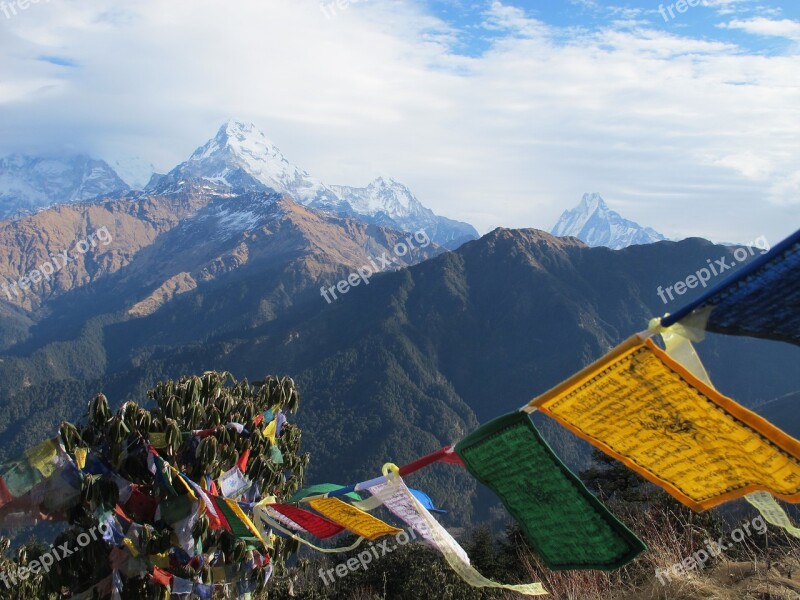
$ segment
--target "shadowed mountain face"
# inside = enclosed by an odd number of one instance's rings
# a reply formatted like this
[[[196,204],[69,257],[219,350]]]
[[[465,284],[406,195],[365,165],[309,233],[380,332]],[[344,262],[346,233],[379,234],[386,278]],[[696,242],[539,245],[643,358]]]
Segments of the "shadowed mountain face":
[[[0,432],[6,452],[32,442],[81,408],[91,394],[102,388],[114,402],[144,398],[143,391],[158,378],[227,368],[238,377],[260,378],[267,373],[290,374],[297,380],[303,399],[298,419],[304,430],[304,447],[314,453],[309,480],[345,483],[375,475],[385,461],[401,464],[457,440],[484,421],[517,408],[578,370],[632,333],[645,328],[649,318],[675,309],[703,289],[690,290],[679,302],[664,305],[656,289],[684,279],[707,261],[730,254],[734,250],[697,239],[630,247],[620,251],[588,247],[573,238],[560,239],[536,230],[497,230],[473,242],[410,267],[379,274],[330,303],[320,298],[319,285],[332,285],[372,252],[356,248],[397,243],[386,231],[347,221],[328,221],[305,208],[277,201],[258,215],[259,226],[239,236],[215,238],[219,228],[204,225],[221,219],[216,205],[210,203],[179,227],[174,227],[117,274],[47,305],[53,316],[39,322],[25,342],[10,349],[0,364],[0,392],[15,410],[0,415]],[[698,346],[713,381],[722,392],[748,405],[796,391],[797,348],[786,344],[711,335]],[[473,504],[474,482],[453,467],[442,466],[420,474],[414,480],[464,523],[474,506],[485,508],[483,500]],[[551,422],[541,421],[545,434],[566,461],[580,466],[586,457],[582,446]],[[154,295],[158,283],[184,270],[191,276]],[[331,241],[334,232],[361,242]],[[186,237],[198,239],[195,249],[187,249]],[[772,419],[780,428],[783,418],[779,412]]]
[[[779,423],[781,428],[790,435],[800,440],[800,412],[798,408],[800,401],[800,391],[795,391],[769,401],[755,409],[758,413],[768,420],[774,423]]]

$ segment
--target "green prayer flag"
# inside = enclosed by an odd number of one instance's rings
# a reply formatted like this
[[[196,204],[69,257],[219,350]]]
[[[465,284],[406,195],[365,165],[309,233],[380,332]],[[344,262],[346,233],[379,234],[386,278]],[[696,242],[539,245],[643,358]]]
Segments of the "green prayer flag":
[[[170,525],[176,524],[186,518],[192,513],[194,502],[188,494],[180,496],[169,496],[163,499],[159,504],[161,519],[166,523]]]
[[[346,486],[328,483],[323,483],[310,486],[302,489],[295,493],[288,501],[288,503],[293,504],[309,496],[313,496],[325,494],[332,491],[338,490]],[[354,492],[349,492],[345,497],[358,501],[362,500],[361,496]]]
[[[275,464],[283,464],[284,461],[282,453],[276,444],[271,449],[271,461]]]
[[[541,436],[526,413],[516,412],[492,420],[456,444],[455,450],[471,474],[498,495],[507,509],[519,524],[527,540],[551,570],[589,569],[610,570],[622,567],[646,549],[646,545],[602,505],[560,460]]]
[[[34,468],[26,461],[16,463],[3,473],[4,478],[9,491],[13,497],[19,497],[30,491],[34,487],[44,479],[40,472]]]
[[[171,472],[166,462],[159,455],[154,456],[154,460],[156,467],[156,480],[159,486],[164,492],[166,494],[173,497],[178,495],[178,493],[173,486]]]
[[[25,450],[24,455],[0,466],[0,470],[8,492],[14,497],[18,497],[27,493],[34,487],[52,475],[57,470],[57,461],[58,445],[57,441],[51,439],[41,443],[34,447]]]
[[[217,498],[215,505],[220,509],[231,528],[231,533],[237,538],[249,541],[258,541],[254,534],[239,517],[230,506],[228,506],[223,498]]]

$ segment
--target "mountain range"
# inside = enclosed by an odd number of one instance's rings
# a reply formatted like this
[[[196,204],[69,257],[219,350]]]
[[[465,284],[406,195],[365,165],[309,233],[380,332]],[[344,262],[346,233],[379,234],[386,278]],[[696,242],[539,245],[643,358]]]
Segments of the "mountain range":
[[[642,226],[624,218],[618,213],[608,208],[602,197],[596,193],[586,193],[582,198],[578,206],[574,209],[565,211],[551,230],[552,235],[564,237],[576,237],[592,247],[602,246],[614,249],[620,249],[632,245],[647,244],[668,239],[651,228]]]
[[[451,252],[432,251],[424,261],[381,273],[330,304],[319,298],[320,280],[344,278],[368,253],[349,258],[349,252],[370,244],[386,248],[399,239],[383,228],[317,213],[277,195],[271,213],[255,231],[216,238],[218,216],[214,202],[164,233],[115,272],[44,303],[15,343],[6,343],[0,357],[0,395],[12,409],[0,415],[0,440],[4,454],[29,445],[64,418],[75,418],[91,395],[102,389],[117,405],[127,399],[143,400],[145,390],[159,379],[220,368],[255,381],[268,373],[292,374],[303,393],[298,420],[304,431],[304,447],[314,455],[308,479],[344,483],[372,476],[384,462],[402,463],[457,440],[480,423],[517,408],[581,368],[665,310],[655,291],[659,284],[679,279],[709,256],[722,256],[734,250],[698,239],[635,246],[616,252],[538,231],[498,229]],[[751,407],[795,390],[793,371],[799,349],[786,344],[710,335],[698,348],[718,389]],[[492,504],[463,472],[445,466],[422,472],[414,481],[450,510],[452,519],[463,524],[485,513]],[[586,447],[546,419],[538,422],[557,452],[575,468],[587,465]],[[173,273],[189,273],[155,295],[145,293]],[[777,426],[795,427],[780,410],[772,417]],[[211,260],[225,246],[231,252]],[[123,236],[108,223],[113,236]]]
[[[270,140],[252,124],[232,120],[222,125],[215,136],[199,148],[186,160],[164,175],[154,174],[138,196],[169,196],[190,187],[205,195],[241,195],[248,192],[283,193],[302,205],[406,232],[425,230],[433,242],[445,248],[454,248],[479,235],[471,225],[438,216],[421,204],[408,188],[395,180],[380,177],[365,187],[328,186],[290,162]],[[7,219],[57,204],[67,204],[95,199],[122,197],[130,188],[106,162],[77,156],[46,159],[20,155],[13,155],[0,160],[0,219]]]
[[[54,274],[27,287],[20,296],[0,294],[0,444],[0,460],[38,442],[63,419],[75,419],[92,396],[102,390],[116,406],[129,399],[145,402],[145,391],[159,380],[216,369],[256,381],[269,373],[294,376],[303,397],[297,418],[304,432],[304,448],[313,454],[308,480],[347,483],[374,475],[384,462],[402,463],[456,441],[480,423],[516,408],[586,365],[656,316],[677,309],[679,302],[665,306],[656,289],[684,278],[709,259],[732,254],[736,247],[717,246],[699,238],[634,245],[616,251],[536,230],[499,229],[447,250],[468,229],[430,213],[397,181],[379,179],[365,188],[328,187],[289,163],[254,127],[232,121],[170,173],[153,176],[145,189],[54,206],[0,224],[0,277],[18,283],[65,251],[71,257]],[[772,421],[798,436],[786,397],[797,389],[792,376],[799,350],[791,345],[711,335],[698,347],[712,378],[722,392],[769,413]],[[486,516],[493,504],[464,472],[443,465],[421,473],[413,480],[449,510],[453,522],[468,524],[474,516]],[[586,466],[587,448],[548,420],[538,419],[546,437],[572,467]],[[603,203],[588,197],[584,211],[611,218]],[[108,241],[80,251],[80,244],[101,232]],[[690,302],[697,289],[680,298]]]

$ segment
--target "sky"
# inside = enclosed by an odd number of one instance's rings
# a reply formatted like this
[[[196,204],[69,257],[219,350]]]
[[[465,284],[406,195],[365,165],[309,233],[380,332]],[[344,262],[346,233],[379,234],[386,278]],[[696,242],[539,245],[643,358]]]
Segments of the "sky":
[[[188,156],[230,118],[254,122],[290,160],[326,183],[362,186],[381,174],[406,183],[424,205],[443,215],[471,223],[483,234],[497,227],[550,229],[563,211],[576,206],[585,192],[599,192],[612,209],[673,239],[698,235],[715,241],[748,242],[763,235],[773,244],[800,226],[800,1],[722,0],[607,2],[597,0],[151,0],[0,0],[0,154],[16,152],[35,154],[86,153],[119,165],[125,176],[150,166],[164,173]]]

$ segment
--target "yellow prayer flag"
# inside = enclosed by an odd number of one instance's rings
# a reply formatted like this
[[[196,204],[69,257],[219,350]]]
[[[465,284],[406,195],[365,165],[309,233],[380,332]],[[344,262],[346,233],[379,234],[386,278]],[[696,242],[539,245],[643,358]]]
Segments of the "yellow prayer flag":
[[[85,468],[85,465],[88,453],[88,448],[81,447],[77,447],[74,451],[75,459],[77,465],[81,470]]]
[[[46,478],[50,477],[56,470],[56,465],[53,459],[56,457],[58,450],[58,443],[56,439],[51,439],[25,451],[25,455],[30,465],[36,469]]]
[[[276,437],[277,419],[273,419],[265,428],[263,432],[264,437],[268,438],[272,446],[274,446],[276,442]]]
[[[660,334],[665,344],[667,354],[707,385],[714,387],[704,367],[691,342],[691,332],[680,323],[662,330]],[[790,535],[800,538],[800,528],[795,527],[784,510],[768,492],[759,491],[746,494],[743,498],[752,505],[761,515],[765,521],[783,529]]]
[[[149,432],[149,439],[151,444],[154,448],[159,449],[166,448],[168,444],[167,445],[166,432]]]
[[[156,566],[160,568],[167,569],[170,567],[170,558],[168,553],[162,553],[158,554],[153,554],[148,557],[151,562]]]
[[[123,538],[123,542],[130,552],[134,558],[139,556],[139,552],[135,546],[134,542],[129,538]]]
[[[767,522],[783,529],[789,534],[800,539],[800,528],[795,527],[784,510],[775,500],[771,495],[766,492],[760,491],[746,495],[745,498],[751,505],[755,507]]]
[[[531,403],[530,408],[537,408],[601,450],[667,491],[684,504],[695,510],[703,510],[759,490],[768,491],[789,502],[800,502],[800,443],[754,413],[746,409],[701,381],[650,341],[637,340],[634,336],[604,357]]]
[[[259,540],[266,545],[266,543],[260,532],[255,525],[247,515],[241,508],[238,502],[232,499],[222,499],[232,511]]]
[[[312,508],[324,516],[355,534],[370,540],[374,540],[384,536],[400,533],[402,529],[396,528],[378,519],[363,511],[336,498],[322,498],[317,500],[312,500],[308,502]]]

